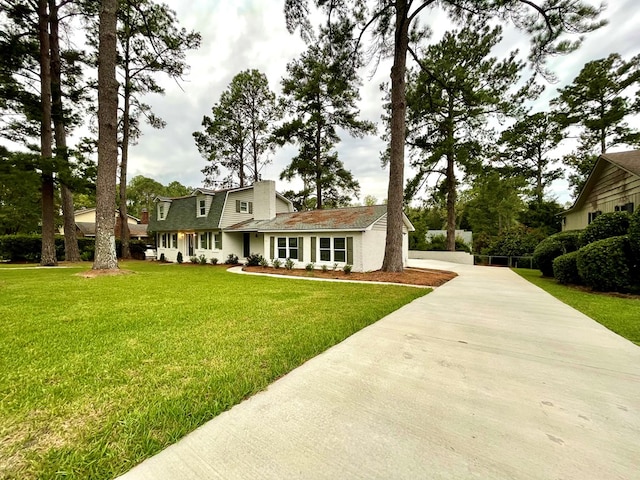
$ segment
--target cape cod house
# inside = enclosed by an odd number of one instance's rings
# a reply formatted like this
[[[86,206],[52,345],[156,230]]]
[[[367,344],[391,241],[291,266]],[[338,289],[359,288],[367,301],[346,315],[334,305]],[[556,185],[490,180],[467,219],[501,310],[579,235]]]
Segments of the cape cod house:
[[[584,228],[595,218],[603,212],[626,211],[633,213],[640,203],[640,150],[613,153],[605,153],[600,155],[583,188],[571,208],[563,213],[563,230],[579,230]]]
[[[383,260],[386,234],[386,205],[295,212],[292,202],[275,191],[275,181],[260,181],[251,186],[217,191],[199,188],[189,196],[177,198],[157,197],[155,210],[150,215],[149,230],[155,232],[158,258],[162,255],[169,261],[176,261],[179,251],[186,262],[191,257],[204,255],[206,259],[217,258],[222,264],[231,253],[241,259],[255,253],[268,259],[293,260],[298,269],[312,262],[318,267],[324,264],[331,267],[336,263],[340,269],[347,264],[352,265],[354,271],[370,271],[380,269]],[[408,232],[413,230],[411,223],[404,216],[403,235],[403,256],[405,263],[408,258]]]

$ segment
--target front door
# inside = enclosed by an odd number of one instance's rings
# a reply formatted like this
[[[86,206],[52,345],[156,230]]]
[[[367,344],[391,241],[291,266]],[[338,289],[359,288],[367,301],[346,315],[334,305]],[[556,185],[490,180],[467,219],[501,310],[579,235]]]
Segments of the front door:
[[[245,258],[250,256],[250,233],[243,233],[243,255]]]
[[[186,235],[188,256],[190,257],[194,256],[194,239],[195,235],[193,234],[188,234]]]

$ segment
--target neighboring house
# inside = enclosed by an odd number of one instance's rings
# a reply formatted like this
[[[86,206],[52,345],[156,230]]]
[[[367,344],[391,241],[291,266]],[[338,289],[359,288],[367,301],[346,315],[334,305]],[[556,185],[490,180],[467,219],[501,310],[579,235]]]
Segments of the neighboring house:
[[[76,226],[76,235],[79,237],[95,237],[96,225],[96,208],[85,208],[74,212],[74,218]],[[143,218],[139,219],[129,214],[127,220],[131,239],[145,240],[148,236],[147,229],[148,225],[148,212],[143,211]],[[120,226],[119,213],[115,211],[116,221],[115,233],[116,237],[120,237]],[[59,234],[64,234],[64,229],[60,226]]]
[[[563,230],[578,230],[583,229],[601,213],[620,211],[627,211],[631,214],[640,203],[640,150],[602,154],[598,159],[583,188],[572,207],[563,213]]]
[[[149,230],[155,232],[158,257],[163,254],[168,261],[175,261],[180,251],[185,261],[194,256],[204,255],[207,259],[216,258],[222,263],[232,254],[242,259],[253,253],[261,255],[269,260],[278,259],[284,261],[289,258],[295,261],[298,269],[312,262],[318,267],[325,265],[332,267],[336,263],[340,269],[347,264],[352,265],[354,271],[369,271],[381,268],[384,255],[386,232],[386,205],[295,212],[291,201],[275,191],[275,181],[260,181],[251,186],[218,191],[197,188],[191,196],[176,198],[157,197],[155,210],[150,216]],[[403,259],[408,260],[408,232],[413,230],[411,223],[404,216],[403,237]]]

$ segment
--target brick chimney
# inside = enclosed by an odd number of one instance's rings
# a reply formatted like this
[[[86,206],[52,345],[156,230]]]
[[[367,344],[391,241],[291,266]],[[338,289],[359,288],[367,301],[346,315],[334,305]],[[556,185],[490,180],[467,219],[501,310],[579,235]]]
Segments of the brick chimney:
[[[263,181],[255,182],[253,186],[253,215],[255,220],[269,220],[275,218],[276,214],[276,198],[275,181],[269,180]]]
[[[149,213],[147,209],[145,208],[144,207],[141,211],[141,218],[140,223],[145,225],[149,223]]]

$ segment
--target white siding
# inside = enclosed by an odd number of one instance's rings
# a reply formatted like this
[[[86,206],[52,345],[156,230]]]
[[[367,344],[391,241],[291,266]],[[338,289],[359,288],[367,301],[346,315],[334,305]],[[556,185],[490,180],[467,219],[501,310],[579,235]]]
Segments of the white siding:
[[[212,203],[213,197],[212,195],[198,195],[196,201],[196,216],[199,217],[206,217],[208,214]],[[200,215],[200,203],[201,199],[205,201],[205,213],[204,215]]]
[[[386,214],[372,225],[372,230],[377,231],[385,231],[386,233],[387,225],[387,216]]]
[[[229,192],[223,209],[220,227],[223,228],[254,218],[252,213],[240,213],[236,212],[236,201],[239,200],[253,203],[253,189],[246,189],[236,192]]]
[[[285,213],[294,212],[293,207],[290,203],[285,201],[279,197],[276,196],[276,212],[279,213]]]
[[[566,215],[563,230],[577,230],[585,228],[588,223],[588,213],[598,211],[605,213],[615,211],[615,207],[633,201],[635,210],[640,208],[640,177],[631,174],[610,163],[606,162],[593,188],[584,200],[581,208]]]

